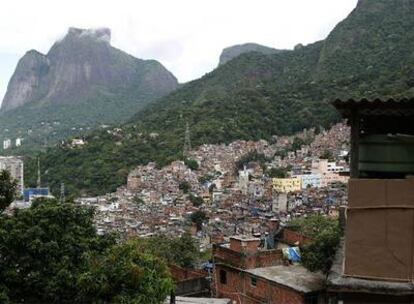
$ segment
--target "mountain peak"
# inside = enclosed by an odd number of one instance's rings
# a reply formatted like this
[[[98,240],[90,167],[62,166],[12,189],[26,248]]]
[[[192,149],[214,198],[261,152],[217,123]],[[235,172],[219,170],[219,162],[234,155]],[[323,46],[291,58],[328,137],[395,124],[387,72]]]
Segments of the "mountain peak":
[[[106,94],[110,92],[116,92],[128,89],[145,92],[150,96],[160,96],[176,88],[177,84],[176,78],[159,63],[155,61],[138,59],[120,50],[114,48],[110,45],[111,31],[107,28],[85,29],[70,27],[64,38],[54,44],[46,55],[40,53],[34,50],[29,51],[19,62],[9,84],[1,109],[8,110],[19,107],[26,104],[35,102],[45,104],[69,104],[85,102],[98,94]]]
[[[109,43],[110,43],[111,37],[111,30],[108,28],[102,27],[104,28],[98,28],[84,29],[72,27],[70,27],[67,34],[65,38],[69,37],[82,38],[91,38],[99,41],[103,41]]]
[[[223,50],[220,56],[219,65],[221,65],[225,63],[242,54],[252,52],[258,52],[267,55],[277,53],[283,51],[276,49],[272,48],[255,43],[246,43],[244,44],[234,45],[226,48]]]

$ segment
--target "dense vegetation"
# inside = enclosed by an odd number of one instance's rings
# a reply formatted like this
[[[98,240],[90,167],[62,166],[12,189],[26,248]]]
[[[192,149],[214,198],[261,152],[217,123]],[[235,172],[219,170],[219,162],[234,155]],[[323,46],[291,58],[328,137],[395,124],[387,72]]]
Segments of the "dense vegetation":
[[[163,235],[157,235],[150,238],[143,238],[138,240],[139,247],[141,252],[153,255],[158,257],[170,264],[176,265],[185,268],[194,268],[201,257],[198,247],[198,245],[192,237],[190,233],[186,232],[180,237],[170,237]]]
[[[313,216],[293,220],[290,224],[293,229],[312,240],[309,244],[305,244],[302,249],[302,262],[305,267],[312,271],[321,271],[325,272],[329,271],[333,261],[335,253],[340,241],[341,233],[338,220],[329,218],[319,215],[311,215]]]
[[[40,156],[45,180],[54,192],[58,190],[60,182],[64,182],[75,194],[97,194],[112,191],[125,182],[128,171],[138,164],[154,161],[160,166],[182,157],[186,121],[190,126],[193,147],[205,143],[226,143],[238,139],[256,140],[269,139],[272,135],[289,134],[312,126],[328,126],[337,120],[338,116],[329,102],[337,97],[344,98],[376,97],[414,95],[414,31],[414,3],[409,1],[365,0],[359,2],[358,7],[322,41],[290,51],[268,55],[253,53],[244,54],[230,61],[198,80],[189,83],[137,113],[129,123],[122,126],[122,131],[110,134],[105,131],[99,131],[87,136],[88,145],[81,149],[57,147]],[[35,181],[35,162],[28,161],[25,179],[32,185]]]
[[[138,241],[116,244],[114,237],[97,235],[93,223],[93,209],[78,207],[71,203],[60,203],[56,201],[38,200],[28,210],[16,210],[13,215],[2,215],[0,221],[0,298],[3,303],[143,303],[161,303],[173,288],[167,267],[163,259],[142,251],[142,244]]]
[[[10,172],[7,170],[1,170],[0,173],[0,215],[13,201],[16,193],[17,185],[17,181],[12,178]]]
[[[156,99],[159,95],[140,94],[134,90],[129,90],[121,93],[107,92],[101,91],[83,103],[51,105],[39,105],[28,104],[19,108],[5,112],[0,112],[0,139],[6,139],[8,138],[13,140],[18,137],[23,138],[23,145],[15,148],[14,143],[12,149],[3,151],[4,153],[11,154],[32,154],[36,151],[42,151],[48,146],[54,145],[60,140],[66,140],[71,137],[81,138],[87,136],[92,130],[102,126],[111,126],[116,125],[129,119],[138,111],[142,109],[146,104]]]

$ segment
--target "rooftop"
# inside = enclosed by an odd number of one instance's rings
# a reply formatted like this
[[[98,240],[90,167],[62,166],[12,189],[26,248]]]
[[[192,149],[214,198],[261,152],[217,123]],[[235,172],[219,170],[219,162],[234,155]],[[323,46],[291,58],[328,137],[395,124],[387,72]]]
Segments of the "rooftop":
[[[261,268],[257,268],[249,270],[246,270],[246,272],[261,278],[263,278],[276,283],[280,285],[286,286],[297,291],[304,293],[308,293],[316,291],[323,290],[325,286],[325,278],[323,274],[318,272],[316,273],[312,273],[302,266],[297,265],[293,266],[288,266],[280,265],[278,266],[267,267]]]
[[[175,302],[175,303],[180,304],[227,304],[231,303],[231,299],[225,299],[207,298],[203,298],[185,297],[176,297]],[[170,299],[168,296],[164,303],[164,304],[168,304],[170,303]]]
[[[354,110],[358,110],[361,115],[380,116],[384,115],[391,116],[414,116],[414,98],[405,98],[395,99],[391,98],[382,100],[383,99],[376,99],[370,100],[363,98],[364,99],[357,100],[353,99],[343,100],[338,99],[332,102],[332,103],[341,114],[345,118],[349,118]]]
[[[260,238],[253,237],[244,235],[237,235],[235,236],[231,236],[230,239],[233,239],[241,241],[260,241]]]

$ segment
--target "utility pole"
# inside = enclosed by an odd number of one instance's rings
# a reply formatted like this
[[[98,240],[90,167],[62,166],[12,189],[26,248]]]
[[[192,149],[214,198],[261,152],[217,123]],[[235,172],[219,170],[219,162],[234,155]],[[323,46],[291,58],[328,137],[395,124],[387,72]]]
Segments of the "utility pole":
[[[38,174],[37,179],[37,188],[41,188],[41,180],[40,165],[40,159],[38,156],[37,163],[37,176]]]

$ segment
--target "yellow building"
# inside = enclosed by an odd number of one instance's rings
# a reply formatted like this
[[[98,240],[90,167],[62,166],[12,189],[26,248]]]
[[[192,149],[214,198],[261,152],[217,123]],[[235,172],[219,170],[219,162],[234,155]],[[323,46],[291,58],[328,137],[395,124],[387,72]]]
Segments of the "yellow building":
[[[301,189],[301,179],[296,177],[293,177],[289,178],[273,178],[272,181],[273,189],[278,192],[285,193],[300,191]]]

